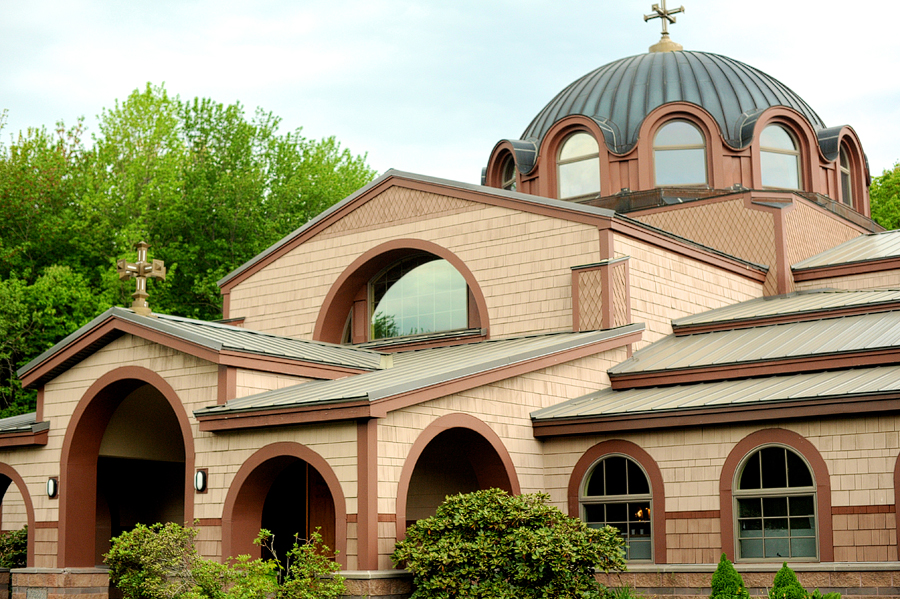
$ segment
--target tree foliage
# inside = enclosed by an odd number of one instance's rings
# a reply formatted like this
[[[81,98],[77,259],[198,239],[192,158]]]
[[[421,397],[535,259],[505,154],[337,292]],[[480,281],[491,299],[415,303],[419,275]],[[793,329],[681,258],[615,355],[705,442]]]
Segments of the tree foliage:
[[[114,267],[116,259],[135,260],[134,244],[141,240],[151,244],[150,257],[167,262],[167,280],[150,282],[150,305],[154,311],[208,320],[221,317],[221,298],[216,284],[223,276],[373,178],[364,156],[354,156],[334,139],[308,140],[298,131],[281,133],[279,118],[260,109],[248,116],[240,103],[226,105],[207,99],[182,100],[162,87],[148,84],[102,112],[91,144],[86,144],[84,124],[28,129],[0,147],[0,417],[34,409],[34,393],[20,390],[14,371],[111,305],[129,306],[134,282],[119,282]],[[0,134],[5,116],[0,113]]]
[[[749,593],[746,588],[742,578],[724,553],[722,553],[718,566],[711,579],[711,592],[710,599],[749,599]]]
[[[21,529],[0,533],[0,568],[22,568],[26,567],[27,561],[27,525]]]
[[[873,178],[870,188],[870,203],[872,219],[888,230],[900,228],[900,162],[894,164],[892,170],[885,170],[881,176]]]
[[[407,529],[406,539],[398,543],[391,559],[413,572],[415,589],[412,598],[480,598],[517,599],[602,596],[603,590],[593,577],[594,568],[605,571],[624,570],[623,542],[615,528],[591,529],[582,521],[569,517],[546,503],[549,498],[541,493],[511,496],[498,488],[448,497],[433,517],[420,520]]]
[[[344,579],[336,574],[339,565],[325,557],[329,552],[316,531],[307,543],[296,539],[283,564],[277,557],[271,560],[251,559],[247,554],[224,564],[202,557],[195,548],[196,529],[168,523],[146,526],[141,524],[113,539],[110,550],[105,556],[111,581],[128,599],[335,599],[344,593]],[[268,531],[261,531],[256,543],[265,544],[272,538]]]

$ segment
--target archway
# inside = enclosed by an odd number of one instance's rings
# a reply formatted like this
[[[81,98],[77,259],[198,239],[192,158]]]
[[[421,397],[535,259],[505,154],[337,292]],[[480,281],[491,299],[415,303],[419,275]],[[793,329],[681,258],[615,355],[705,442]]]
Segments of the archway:
[[[27,556],[27,567],[34,567],[34,551],[36,530],[33,505],[30,495],[22,477],[11,467],[6,464],[0,463],[0,515],[0,529],[7,531],[20,530],[23,526],[28,525]]]
[[[102,563],[102,556],[109,548],[109,540],[139,523],[150,524],[157,522],[190,522],[193,517],[193,490],[191,485],[194,457],[191,431],[183,406],[172,388],[157,373],[138,367],[123,367],[111,372],[97,380],[83,397],[73,414],[63,445],[61,467],[59,567],[87,567]]]
[[[452,414],[440,418],[423,431],[412,448],[401,473],[397,501],[397,539],[403,540],[407,526],[419,519],[431,516],[446,496],[491,488],[500,488],[512,494],[521,493],[514,466],[501,440],[489,426],[472,416],[464,414]]]
[[[261,556],[262,550],[252,543],[262,527],[274,533],[274,549],[282,560],[293,543],[295,534],[307,539],[312,531],[319,530],[325,544],[333,551],[337,550],[337,561],[346,567],[346,516],[345,503],[338,480],[327,463],[318,454],[299,444],[286,442],[272,444],[261,449],[245,462],[235,477],[227,495],[223,512],[223,557],[245,554]]]

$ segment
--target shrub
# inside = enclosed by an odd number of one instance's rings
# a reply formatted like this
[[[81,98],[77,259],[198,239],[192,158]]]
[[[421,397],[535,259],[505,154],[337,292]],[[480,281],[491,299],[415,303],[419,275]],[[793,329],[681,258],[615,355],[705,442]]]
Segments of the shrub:
[[[808,599],[809,595],[801,585],[792,569],[787,566],[786,562],[783,562],[783,566],[775,576],[771,590],[769,592],[769,599]]]
[[[21,529],[0,534],[0,568],[22,568],[27,566],[27,525]]]
[[[322,543],[320,535],[316,532],[308,544],[296,541],[283,564],[277,558],[273,560],[252,559],[244,554],[226,565],[200,556],[193,543],[197,530],[169,523],[146,526],[142,524],[112,540],[111,551],[105,555],[111,583],[120,589],[126,599],[272,599],[330,599],[340,596],[344,589],[343,578],[332,574],[340,567],[327,558],[328,549]],[[261,531],[258,543],[265,544],[271,540],[270,532]]]
[[[711,579],[711,599],[749,599],[749,594],[745,586],[742,578],[723,552],[719,564]]]
[[[546,505],[548,497],[542,494],[511,496],[498,488],[447,497],[434,517],[420,520],[408,528],[406,539],[398,543],[391,558],[414,573],[414,599],[429,599],[482,597],[519,599],[573,597],[600,597],[604,591],[592,576],[595,567],[604,571],[624,570],[623,542],[615,528],[592,529],[580,520],[568,517],[556,508]]]

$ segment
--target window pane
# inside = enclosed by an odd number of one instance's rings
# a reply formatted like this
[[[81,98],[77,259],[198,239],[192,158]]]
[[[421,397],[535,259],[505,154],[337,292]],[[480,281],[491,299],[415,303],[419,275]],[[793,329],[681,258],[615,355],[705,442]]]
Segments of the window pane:
[[[581,132],[573,135],[566,140],[560,152],[559,159],[560,161],[575,159],[579,157],[590,156],[599,152],[599,145],[593,136],[587,133]]]
[[[602,525],[606,520],[604,513],[606,507],[602,504],[586,504],[584,507],[586,521],[589,523],[599,523]]]
[[[848,205],[852,205],[852,201],[851,180],[849,172],[842,172],[841,175],[842,201]]]
[[[764,557],[763,552],[763,544],[762,540],[740,540],[741,558],[760,558]]]
[[[761,499],[757,498],[753,498],[749,499],[738,499],[738,506],[739,508],[738,512],[740,518],[753,517],[761,517],[762,513],[761,506]]]
[[[799,497],[789,497],[790,513],[791,516],[800,516],[815,515],[813,496],[801,496]]]
[[[816,545],[815,538],[796,538],[791,540],[791,557],[816,557]]]
[[[651,542],[648,540],[637,540],[632,538],[628,543],[626,555],[626,559],[645,560],[649,560],[652,558],[651,551]]]
[[[763,516],[767,518],[787,516],[788,512],[787,507],[787,497],[779,497],[775,498],[763,498]]]
[[[646,477],[640,467],[634,462],[627,459],[628,481],[629,486],[628,490],[628,494],[649,494],[649,484]]]
[[[778,125],[770,125],[764,129],[760,137],[760,147],[764,148],[785,150],[792,151],[796,151],[796,147],[792,138],[788,132],[782,127]]]
[[[809,469],[805,462],[794,452],[786,450],[787,457],[788,483],[789,487],[808,487],[813,486],[813,480]]]
[[[765,558],[785,558],[790,557],[790,546],[789,539],[785,538],[777,538],[773,539],[765,538]]]
[[[785,449],[780,447],[768,447],[759,451],[761,461],[762,479],[762,488],[766,489],[787,487]]]
[[[764,521],[764,535],[767,537],[788,537],[788,518],[771,518],[773,519],[766,518]]]
[[[592,471],[585,489],[585,494],[588,496],[601,496],[605,495],[603,481],[603,464],[601,461]]]
[[[623,523],[628,521],[628,515],[627,504],[606,504],[607,512],[607,522],[618,522]]]
[[[761,165],[762,185],[768,187],[791,189],[799,189],[799,165],[798,156],[793,154],[783,154],[764,151],[760,152]]]
[[[662,150],[658,149],[654,152],[655,170],[655,182],[657,186],[672,185],[702,185],[707,183],[705,149],[672,149]]]
[[[746,462],[741,477],[739,487],[741,489],[757,489],[761,488],[760,477],[760,463],[759,452],[755,452]]]
[[[741,520],[739,526],[739,538],[749,538],[762,537],[762,519],[749,519],[747,520]]]
[[[627,495],[626,478],[626,458],[616,456],[608,458],[604,461],[606,470],[606,495]]]
[[[377,339],[466,328],[468,323],[467,306],[467,285],[461,274],[446,261],[427,256],[399,263],[372,282],[373,301],[375,305],[372,318],[372,336]]]
[[[559,194],[561,199],[580,196],[599,192],[600,186],[599,158],[595,157],[581,161],[559,165]]]
[[[814,518],[810,517],[804,517],[802,518],[790,518],[790,526],[791,536],[813,536],[815,528],[814,525]]]
[[[658,130],[654,143],[654,147],[670,146],[699,145],[704,145],[704,140],[700,131],[693,125],[685,121],[677,120],[668,123]]]

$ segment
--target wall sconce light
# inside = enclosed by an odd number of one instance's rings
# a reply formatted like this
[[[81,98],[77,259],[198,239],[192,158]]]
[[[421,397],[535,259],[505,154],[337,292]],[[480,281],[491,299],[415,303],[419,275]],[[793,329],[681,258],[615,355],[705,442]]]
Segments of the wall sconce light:
[[[194,479],[194,484],[195,490],[199,493],[205,493],[207,489],[208,474],[206,469],[201,469],[196,471]]]
[[[56,498],[58,496],[59,488],[59,483],[58,478],[52,477],[48,479],[46,486],[47,496],[52,499]]]

